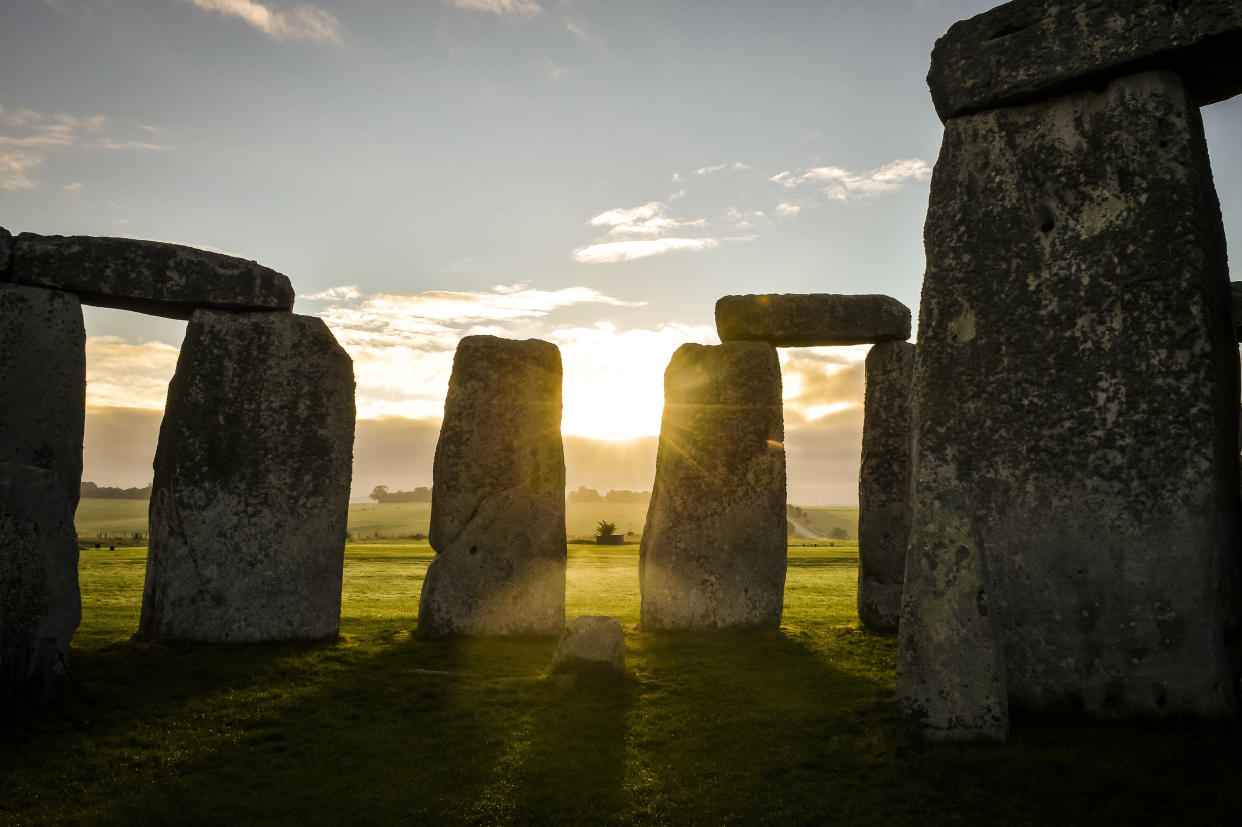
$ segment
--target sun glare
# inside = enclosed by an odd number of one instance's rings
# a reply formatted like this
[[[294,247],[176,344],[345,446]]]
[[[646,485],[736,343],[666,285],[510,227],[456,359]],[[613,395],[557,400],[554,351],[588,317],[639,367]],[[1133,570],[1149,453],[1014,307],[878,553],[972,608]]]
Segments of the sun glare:
[[[595,439],[620,441],[658,434],[663,410],[663,375],[674,351],[688,341],[710,340],[713,332],[707,328],[667,327],[657,330],[631,330],[618,332],[608,323],[594,327],[558,331],[555,337],[561,349],[564,370],[562,432]]]

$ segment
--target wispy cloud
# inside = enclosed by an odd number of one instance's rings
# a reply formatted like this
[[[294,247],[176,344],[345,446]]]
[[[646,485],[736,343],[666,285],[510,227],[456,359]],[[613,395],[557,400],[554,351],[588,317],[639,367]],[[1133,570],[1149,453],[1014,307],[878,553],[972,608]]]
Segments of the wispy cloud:
[[[773,176],[768,181],[790,189],[805,186],[817,186],[829,199],[843,201],[860,197],[864,198],[898,190],[912,181],[929,179],[932,168],[922,159],[907,159],[895,161],[877,169],[864,172],[854,172],[837,167],[814,167],[795,174],[785,170]]]
[[[701,251],[719,246],[721,239],[714,237],[690,237],[672,234],[705,228],[708,222],[702,218],[690,220],[671,217],[667,214],[665,202],[653,201],[639,206],[609,210],[590,219],[588,225],[607,229],[605,235],[595,242],[574,250],[572,257],[576,262],[593,264],[623,262],[678,251]]]
[[[782,367],[782,391],[787,420],[792,424],[803,424],[849,412],[851,416],[860,416],[862,407],[865,358],[870,345],[845,347],[780,349],[779,353]]]
[[[131,342],[116,336],[89,336],[86,342],[87,387],[86,400],[88,407],[103,406],[154,409],[162,409],[165,403],[168,384],[174,372],[179,351],[177,347],[159,341]]]
[[[796,215],[802,210],[801,206],[786,202],[781,202],[776,206],[775,210],[778,216],[787,217]]]
[[[542,11],[541,7],[533,0],[449,0],[455,7],[469,10],[489,12],[502,16],[510,15],[520,17],[533,17]]]
[[[275,10],[253,0],[186,0],[201,9],[239,18],[275,40],[297,40],[301,39],[342,44],[342,28],[338,19],[330,13],[314,6],[306,5],[284,11]]]
[[[740,161],[731,164],[725,163],[709,166],[701,167],[695,170],[694,175],[703,176],[728,169],[736,171],[742,171],[751,169],[751,166]]]
[[[159,151],[166,148],[148,141],[117,140],[103,134],[107,124],[104,115],[77,117],[63,113],[46,114],[27,108],[9,110],[0,105],[0,189],[12,191],[36,189],[39,185],[34,173],[54,154],[86,150],[133,151]]]
[[[297,297],[303,300],[328,301],[337,301],[357,299],[362,295],[357,285],[350,285],[333,287],[326,290],[311,294]]]

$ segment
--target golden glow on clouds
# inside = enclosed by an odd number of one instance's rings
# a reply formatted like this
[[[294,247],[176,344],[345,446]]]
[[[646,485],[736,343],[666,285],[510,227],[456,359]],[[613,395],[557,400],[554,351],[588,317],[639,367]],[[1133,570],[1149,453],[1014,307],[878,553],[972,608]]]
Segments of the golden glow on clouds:
[[[332,14],[316,7],[307,5],[285,11],[276,11],[252,0],[187,0],[201,9],[237,17],[275,40],[289,40],[304,39],[342,44],[340,23]]]
[[[106,406],[162,410],[166,400],[168,383],[174,374],[179,348],[157,341],[131,343],[117,336],[92,336],[87,338],[86,347],[87,386],[86,391],[86,403],[88,407]]]

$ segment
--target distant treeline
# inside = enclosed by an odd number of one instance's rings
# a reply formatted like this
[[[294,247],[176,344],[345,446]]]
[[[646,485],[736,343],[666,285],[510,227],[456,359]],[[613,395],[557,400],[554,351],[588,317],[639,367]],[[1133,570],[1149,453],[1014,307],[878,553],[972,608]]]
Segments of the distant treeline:
[[[369,497],[379,503],[431,503],[431,489],[427,487],[418,487],[411,491],[404,491],[390,492],[387,486],[382,485],[374,487]]]
[[[99,486],[90,481],[81,483],[80,490],[80,498],[120,499],[150,499],[153,487],[149,484],[142,488],[124,488],[105,486]]]
[[[577,490],[569,493],[567,498],[569,502],[580,503],[648,503],[651,496],[651,491],[610,490],[602,496],[597,490],[581,486]]]

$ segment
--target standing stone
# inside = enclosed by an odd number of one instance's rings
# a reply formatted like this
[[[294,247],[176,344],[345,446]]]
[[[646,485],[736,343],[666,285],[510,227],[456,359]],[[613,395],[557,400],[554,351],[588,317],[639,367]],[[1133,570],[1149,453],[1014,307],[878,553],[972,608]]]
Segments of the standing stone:
[[[200,310],[191,317],[169,392],[157,450],[150,513],[150,544],[139,634],[146,639],[178,639],[208,642],[237,642],[324,637],[338,632],[345,534],[351,475],[354,420],[354,382],[351,361],[321,319],[282,313],[238,314]]]
[[[1223,232],[1199,115],[1175,74],[1155,72],[1123,78],[1102,89],[949,120],[933,179],[925,233],[926,259],[914,384],[916,431],[914,538],[931,537],[936,521],[973,520],[987,561],[989,605],[1002,637],[1010,702],[1029,708],[1079,709],[1104,719],[1172,715],[1233,716],[1237,705],[1236,630],[1239,360],[1231,315]],[[946,489],[961,493],[961,514],[937,515]]]
[[[1147,70],[1160,69],[1176,71],[1184,80],[1193,103],[1203,106],[1242,93],[1242,4],[1235,0],[1106,0],[1074,0],[1052,3],[1047,0],[1015,0],[953,25],[934,47],[928,81],[935,107],[942,120],[963,114],[1040,99]]]
[[[780,626],[786,570],[786,486],[780,366],[773,346],[755,342],[731,342],[718,346],[685,344],[675,352],[665,373],[665,403],[657,454],[656,477],[640,548],[641,624],[648,629]]]
[[[1242,342],[1242,282],[1231,282],[1231,293],[1235,330],[1239,342]]]
[[[0,462],[0,693],[5,701],[1,708],[6,712],[32,694],[47,696],[52,676],[61,673],[71,639],[81,620],[81,605],[78,581],[78,548],[71,507],[65,496],[63,483],[54,471],[12,462]]]
[[[859,517],[858,532],[859,572],[857,602],[860,620],[867,626],[878,631],[894,631],[898,628],[910,519],[910,449],[911,433],[910,398],[915,346],[907,342],[886,342],[873,346],[865,360],[866,385],[859,490]]]
[[[13,240],[10,232],[4,228],[0,226],[0,282],[9,281],[13,250]]]
[[[972,520],[962,515],[970,509],[945,486],[939,489],[939,499],[927,498],[918,533],[912,539],[905,574],[906,584],[902,599],[897,668],[897,690],[899,710],[916,735],[928,741],[967,740],[1006,740],[1008,732],[1008,714],[1003,657],[995,623],[989,607],[987,562]]]
[[[237,311],[292,310],[295,295],[288,277],[252,261],[180,245],[142,240],[86,236],[44,236],[23,232],[15,238],[10,277],[16,283],[74,292],[87,304],[118,308],[185,320],[198,308]]]
[[[625,670],[625,656],[624,631],[617,619],[609,616],[580,616],[571,621],[566,627],[559,641],[553,657],[552,672],[599,672],[623,675]]]
[[[0,283],[0,462],[11,461],[55,471],[72,514],[78,502],[81,481],[85,402],[85,335],[81,305],[76,297],[65,292]]]
[[[428,568],[419,604],[419,632],[428,636],[469,635],[560,634],[564,627],[567,548],[565,526],[565,462],[560,431],[562,367],[558,347],[540,340],[515,341],[489,336],[463,337],[455,354],[441,430],[434,459],[430,543],[438,554]]]
[[[881,295],[798,294],[727,295],[717,300],[715,311],[717,330],[722,342],[737,341],[761,341],[780,347],[831,346],[863,344],[908,339],[911,332],[911,311],[893,297]]]

